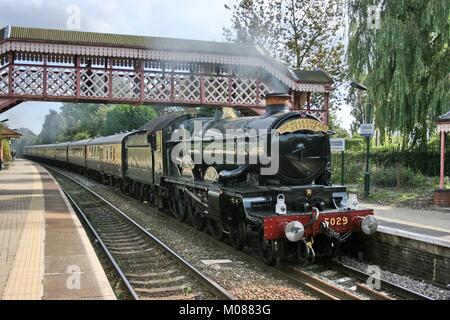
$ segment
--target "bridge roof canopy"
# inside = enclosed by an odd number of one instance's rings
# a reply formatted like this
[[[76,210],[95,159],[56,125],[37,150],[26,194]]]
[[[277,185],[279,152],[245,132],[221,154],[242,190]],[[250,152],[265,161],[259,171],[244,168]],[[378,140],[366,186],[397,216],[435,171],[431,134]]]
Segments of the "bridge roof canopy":
[[[321,70],[293,70],[283,63],[278,60],[273,58],[267,51],[255,45],[246,44],[197,40],[131,35],[103,33],[65,30],[36,28],[13,26],[7,26],[0,30],[0,43],[7,40],[17,41],[38,42],[61,44],[100,46],[108,46],[122,48],[132,48],[136,49],[168,51],[226,55],[260,58],[267,61],[295,82],[306,83],[326,84],[334,82],[326,73]]]
[[[135,48],[153,50],[159,50],[222,54],[259,57],[270,57],[269,54],[257,46],[239,43],[233,43],[209,41],[158,37],[101,33],[65,30],[33,28],[27,27],[8,26],[0,30],[0,40],[10,40],[29,41],[85,45],[108,46],[127,48]]]
[[[298,79],[297,82],[307,83],[326,84],[330,84],[334,82],[334,80],[327,74],[323,71],[319,69],[315,70],[305,70],[295,69],[294,72]]]

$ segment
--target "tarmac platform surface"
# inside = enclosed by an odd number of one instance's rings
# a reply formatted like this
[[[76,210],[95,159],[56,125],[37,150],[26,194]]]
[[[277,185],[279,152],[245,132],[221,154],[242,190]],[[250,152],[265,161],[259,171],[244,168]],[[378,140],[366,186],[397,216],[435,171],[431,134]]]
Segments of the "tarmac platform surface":
[[[374,209],[375,215],[380,222],[379,230],[380,232],[392,234],[416,240],[450,248],[450,214],[443,211],[418,209],[399,208],[373,204],[361,203],[361,206]]]
[[[58,300],[62,299],[79,300],[115,299],[115,296],[102,267],[80,222],[65,196],[53,178],[43,167],[26,160],[16,160],[8,170],[0,171],[0,299],[9,300]]]

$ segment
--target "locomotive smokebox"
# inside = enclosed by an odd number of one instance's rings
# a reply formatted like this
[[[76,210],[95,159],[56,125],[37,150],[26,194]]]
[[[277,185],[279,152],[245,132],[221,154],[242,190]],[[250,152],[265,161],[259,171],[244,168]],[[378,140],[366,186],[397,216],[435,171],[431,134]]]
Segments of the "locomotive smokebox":
[[[291,100],[291,95],[290,95],[286,93],[271,93],[273,94],[268,94],[265,96],[266,104],[266,111],[265,116],[268,117],[278,113],[285,113],[289,112],[292,105]]]

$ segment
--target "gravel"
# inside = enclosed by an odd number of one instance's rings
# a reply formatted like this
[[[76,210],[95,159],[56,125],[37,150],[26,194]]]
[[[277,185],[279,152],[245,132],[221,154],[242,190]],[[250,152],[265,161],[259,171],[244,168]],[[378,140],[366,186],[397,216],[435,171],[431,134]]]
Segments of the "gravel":
[[[82,176],[67,172],[65,173],[91,188],[100,195],[128,214],[133,219],[160,239],[199,270],[222,286],[237,298],[244,300],[312,300],[317,298],[312,296],[291,282],[266,270],[262,262],[255,261],[225,244],[216,240],[210,236],[201,232],[186,224],[180,223],[165,214],[155,210],[145,203],[141,203],[122,194],[118,191],[97,183]],[[207,265],[201,260],[229,260],[232,262]]]
[[[310,300],[317,299],[289,281],[267,271],[261,261],[261,263],[245,257],[248,252],[244,254],[235,250],[226,244],[218,241],[208,235],[198,231],[189,225],[181,223],[163,213],[120,193],[121,192],[95,182],[85,177],[67,172],[66,173],[94,190],[115,205],[164,242],[189,262],[195,266],[202,272],[214,280],[239,299],[252,300]],[[381,268],[381,275],[382,279],[438,300],[450,300],[450,290],[439,287],[425,281],[421,281],[408,276],[393,273],[388,270]],[[365,272],[370,264],[357,261],[343,256],[341,262]],[[201,260],[229,260],[232,262],[207,265]]]
[[[401,275],[393,273],[385,269],[380,268],[381,272],[381,279],[395,284],[430,297],[436,300],[450,300],[450,290],[445,289],[441,287],[436,286],[428,282],[415,279],[409,276]],[[367,272],[368,268],[371,264],[360,262],[348,257],[342,257],[341,261],[347,265],[355,268],[363,272]]]

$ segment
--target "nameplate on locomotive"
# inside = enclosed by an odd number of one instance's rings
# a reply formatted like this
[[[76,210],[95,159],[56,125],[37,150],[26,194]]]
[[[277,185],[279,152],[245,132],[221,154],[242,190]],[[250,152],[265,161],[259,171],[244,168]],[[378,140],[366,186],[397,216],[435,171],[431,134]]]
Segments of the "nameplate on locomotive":
[[[291,133],[300,131],[327,132],[328,132],[329,127],[324,124],[323,124],[318,121],[311,119],[295,119],[297,120],[290,121],[286,123],[279,128],[277,129],[279,134],[281,135],[287,133]]]

